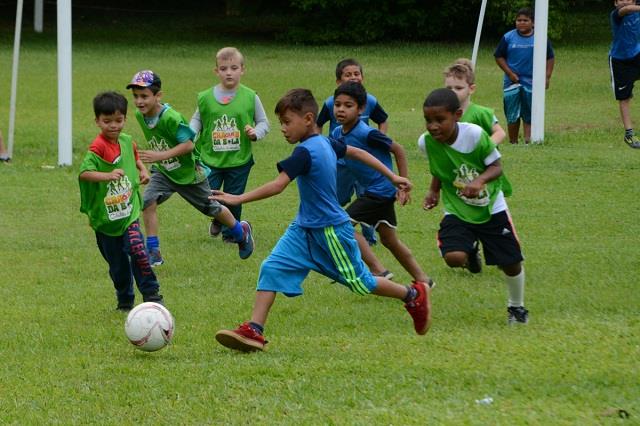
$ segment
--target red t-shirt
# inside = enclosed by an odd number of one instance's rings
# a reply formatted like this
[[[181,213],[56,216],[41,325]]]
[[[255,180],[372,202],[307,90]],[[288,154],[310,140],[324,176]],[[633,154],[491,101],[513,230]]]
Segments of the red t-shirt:
[[[107,162],[113,164],[120,155],[120,144],[112,142],[108,140],[100,133],[94,140],[89,147],[89,151],[93,152],[101,158]],[[136,143],[134,141],[133,148],[136,162],[139,160]]]

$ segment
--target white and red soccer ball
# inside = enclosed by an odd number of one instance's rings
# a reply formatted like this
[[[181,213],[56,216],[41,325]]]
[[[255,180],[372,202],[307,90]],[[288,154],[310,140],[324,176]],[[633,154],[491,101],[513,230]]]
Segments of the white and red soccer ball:
[[[149,352],[160,350],[170,343],[174,333],[174,320],[168,309],[159,303],[149,302],[145,302],[138,305],[129,312],[125,324],[125,333],[130,342],[138,349]]]

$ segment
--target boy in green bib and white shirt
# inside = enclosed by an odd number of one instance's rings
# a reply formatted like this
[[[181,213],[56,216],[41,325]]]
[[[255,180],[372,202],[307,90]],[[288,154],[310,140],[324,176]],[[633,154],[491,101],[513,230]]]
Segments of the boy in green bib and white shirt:
[[[196,133],[187,125],[183,116],[169,105],[161,103],[161,78],[151,70],[144,70],[135,74],[126,89],[131,89],[137,109],[136,118],[151,149],[139,151],[142,162],[153,163],[150,181],[145,189],[143,199],[143,217],[147,236],[147,241],[152,267],[164,263],[161,255],[158,235],[159,225],[157,206],[170,198],[176,192],[200,212],[226,225],[230,230],[230,239],[239,245],[240,258],[247,259],[253,251],[254,245],[251,227],[248,222],[241,222],[235,219],[228,208],[215,201],[209,200],[210,188],[207,179],[207,169],[201,165],[194,155],[194,146],[193,139]]]
[[[196,142],[196,147],[200,160],[212,170],[207,179],[212,190],[222,189],[227,193],[237,195],[244,193],[250,171],[254,163],[252,152],[252,143],[263,138],[269,132],[269,124],[265,110],[256,92],[239,83],[245,69],[243,56],[235,47],[225,47],[217,52],[215,72],[219,79],[220,83],[199,93],[197,97],[197,108],[190,122],[190,126],[199,136]],[[229,240],[229,231],[225,224],[213,219],[209,228],[209,234],[216,238],[221,232],[225,240]],[[241,217],[242,205],[229,207],[234,217],[239,221]]]
[[[462,112],[458,98],[452,90],[444,88],[431,92],[424,103],[424,114],[428,132],[420,137],[418,144],[423,146],[429,162],[430,172],[433,178],[422,207],[427,210],[434,208],[439,202],[441,192],[446,213],[438,230],[438,246],[447,265],[451,267],[469,267],[474,260],[475,243],[478,239],[482,244],[487,265],[497,265],[505,273],[508,295],[508,324],[528,323],[528,312],[524,305],[524,290],[525,278],[522,263],[523,258],[515,228],[510,217],[503,189],[502,169],[499,152],[487,133],[475,124],[459,122]]]
[[[159,284],[150,265],[139,223],[141,204],[139,185],[149,180],[149,175],[144,165],[140,160],[131,136],[121,133],[126,120],[127,100],[120,94],[113,92],[105,92],[97,95],[93,102],[97,126],[101,129],[101,133],[93,141],[80,167],[79,180],[81,199],[80,211],[88,215],[90,225],[95,232],[97,245],[103,257],[109,265],[109,273],[116,291],[118,311],[130,311],[134,305],[134,296],[133,282],[134,278],[145,302],[163,303],[163,298],[159,293]]]

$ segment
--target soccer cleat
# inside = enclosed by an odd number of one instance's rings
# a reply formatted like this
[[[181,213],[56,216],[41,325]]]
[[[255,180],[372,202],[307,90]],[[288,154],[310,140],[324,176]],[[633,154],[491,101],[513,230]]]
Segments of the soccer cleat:
[[[209,227],[209,235],[214,238],[218,237],[222,231],[222,227],[220,223],[219,224],[216,220],[212,220]]]
[[[375,277],[380,277],[385,278],[389,280],[393,279],[394,275],[391,271],[387,270],[384,270],[383,272],[375,274],[371,274]]]
[[[146,302],[154,302],[164,306],[164,301],[163,296],[156,292],[155,293],[144,295],[143,293],[143,301]]]
[[[159,249],[150,249],[149,252],[149,260],[150,266],[154,267],[157,266],[162,265],[164,262]]]
[[[221,330],[216,333],[215,338],[221,344],[226,347],[244,352],[263,351],[266,343],[263,335],[256,331],[248,322],[244,322],[236,330]]]
[[[522,306],[518,307],[514,307],[510,306],[508,309],[508,324],[510,325],[518,323],[524,324],[528,324],[528,310]]]
[[[243,229],[243,239],[238,243],[239,251],[239,257],[244,260],[251,256],[254,250],[255,245],[251,226],[249,222],[245,221],[241,221],[241,225]]]
[[[634,135],[629,135],[631,136],[626,136],[624,137],[624,141],[629,147],[637,149],[640,149],[640,140]]]
[[[117,310],[122,312],[127,313],[132,310],[134,306],[134,302],[132,301],[118,301],[118,303],[116,309]]]
[[[469,254],[468,252],[467,268],[470,272],[475,274],[481,272],[482,268],[482,259],[479,250],[479,241],[475,241],[473,250]]]
[[[430,288],[428,284],[423,282],[414,282],[412,286],[417,291],[417,295],[414,300],[407,302],[404,306],[413,319],[416,334],[423,335],[427,333],[431,324],[431,304],[429,296]]]

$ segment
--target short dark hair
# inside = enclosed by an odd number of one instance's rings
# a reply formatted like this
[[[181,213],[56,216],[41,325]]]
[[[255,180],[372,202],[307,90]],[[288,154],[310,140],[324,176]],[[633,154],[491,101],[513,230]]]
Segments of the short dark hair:
[[[353,98],[359,107],[363,107],[366,106],[367,100],[367,93],[363,85],[357,82],[350,81],[342,83],[338,86],[334,92],[334,101],[339,95],[343,94]]]
[[[307,89],[298,88],[289,90],[278,102],[275,108],[275,115],[282,116],[288,110],[297,113],[299,116],[311,112],[315,122],[318,112],[318,105],[311,91]]]
[[[121,94],[114,91],[108,91],[97,94],[93,100],[93,106],[96,119],[101,115],[111,115],[117,112],[119,112],[126,116],[128,103],[126,98]]]
[[[441,88],[433,91],[426,97],[423,107],[425,108],[432,107],[444,107],[448,111],[453,113],[460,109],[460,103],[454,91],[450,89],[446,88]]]
[[[529,18],[533,21],[534,21],[534,11],[529,7],[525,7],[523,8],[522,8],[517,11],[516,18],[521,15],[525,16]]]
[[[336,80],[341,80],[344,69],[348,66],[356,66],[359,68],[361,75],[363,72],[361,64],[354,59],[352,58],[348,58],[342,60],[337,64],[335,73],[336,75]]]

